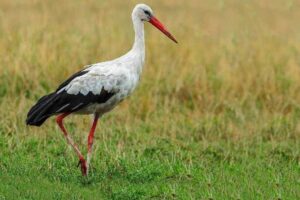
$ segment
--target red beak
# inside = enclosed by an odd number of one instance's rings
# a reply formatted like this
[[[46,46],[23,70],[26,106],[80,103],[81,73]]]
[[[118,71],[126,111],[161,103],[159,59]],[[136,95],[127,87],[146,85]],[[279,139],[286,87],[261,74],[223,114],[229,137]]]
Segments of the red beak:
[[[176,40],[171,34],[158,19],[153,16],[152,15],[149,21],[149,22],[163,33],[172,40],[176,43],[179,43]]]

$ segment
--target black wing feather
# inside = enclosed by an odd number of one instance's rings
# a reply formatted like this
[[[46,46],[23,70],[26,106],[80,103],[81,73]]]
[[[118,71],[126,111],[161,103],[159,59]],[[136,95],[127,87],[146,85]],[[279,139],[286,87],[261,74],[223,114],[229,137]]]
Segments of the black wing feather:
[[[115,93],[107,91],[103,88],[99,94],[94,94],[90,91],[86,96],[80,93],[75,95],[69,94],[65,91],[57,92],[59,91],[77,77],[81,76],[87,73],[89,71],[79,71],[73,75],[68,79],[60,85],[56,91],[45,96],[39,99],[37,103],[31,108],[27,115],[26,124],[31,125],[39,126],[43,124],[46,119],[53,115],[64,113],[69,113],[76,112],[87,106],[91,104],[98,103],[104,103],[112,97]]]
[[[89,105],[97,103],[98,104],[104,103],[111,98],[114,94],[115,93],[108,92],[102,88],[101,93],[96,95],[91,92],[90,92],[86,95],[84,95],[80,93],[76,95],[70,94],[69,94],[65,91],[62,92],[57,95],[59,96],[57,99],[55,105],[52,106],[50,112],[55,114],[76,112]]]

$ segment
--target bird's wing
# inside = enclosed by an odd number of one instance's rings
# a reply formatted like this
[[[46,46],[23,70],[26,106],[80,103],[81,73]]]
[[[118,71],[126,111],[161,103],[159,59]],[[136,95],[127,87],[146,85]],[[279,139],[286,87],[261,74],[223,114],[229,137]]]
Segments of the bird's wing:
[[[51,112],[54,113],[75,112],[88,105],[96,103],[101,104],[107,101],[121,89],[126,76],[118,70],[113,67],[107,68],[101,67],[93,70],[91,69],[86,69],[82,71],[78,72],[72,76],[59,86],[55,93],[55,102],[51,108]]]
[[[59,86],[57,90],[43,97],[32,107],[28,113],[26,121],[27,124],[39,126],[48,118],[53,115],[61,113],[69,113],[76,112],[91,104],[103,104],[110,100],[113,96],[118,95],[115,99],[121,99],[125,97],[131,82],[131,78],[125,68],[119,67],[119,63],[113,62],[105,62],[92,65],[74,74]]]

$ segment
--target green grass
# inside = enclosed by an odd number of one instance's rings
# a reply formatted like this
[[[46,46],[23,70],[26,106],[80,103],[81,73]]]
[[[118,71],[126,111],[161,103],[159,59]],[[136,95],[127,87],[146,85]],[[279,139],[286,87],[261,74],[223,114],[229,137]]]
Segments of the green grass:
[[[4,150],[0,153],[1,159],[0,165],[1,173],[0,194],[2,199],[119,199],[267,199],[296,199],[300,197],[300,173],[299,160],[300,156],[299,143],[292,140],[280,142],[245,141],[231,142],[226,140],[210,141],[205,141],[194,138],[183,138],[170,139],[164,136],[156,137],[150,134],[156,129],[150,126],[146,128],[141,121],[135,129],[122,131],[120,124],[108,134],[100,131],[97,135],[91,173],[88,178],[81,177],[80,170],[76,166],[78,161],[71,149],[67,148],[59,130],[54,130],[47,138],[41,139],[27,135],[25,140],[19,138],[14,141],[1,136],[0,148]],[[102,141],[107,137],[113,137],[113,139]]]
[[[126,52],[132,44],[133,34],[130,13],[137,0],[123,1],[95,0],[83,1],[65,0],[61,2],[50,0],[0,0],[0,199],[166,199],[300,199],[300,25],[300,2],[295,0],[253,0],[249,1],[233,0],[190,0],[184,2],[180,0],[165,1],[159,0],[148,1],[158,17],[179,41],[177,46],[148,24],[146,26],[146,62],[139,86],[129,99],[101,119],[96,131],[91,173],[88,178],[82,178],[74,152],[67,145],[53,118],[49,120],[40,128],[26,126],[25,121],[28,110],[40,97],[54,90],[62,81],[85,65],[114,58]],[[86,154],[87,134],[92,121],[86,116],[73,116],[66,119],[67,128],[82,151]]]

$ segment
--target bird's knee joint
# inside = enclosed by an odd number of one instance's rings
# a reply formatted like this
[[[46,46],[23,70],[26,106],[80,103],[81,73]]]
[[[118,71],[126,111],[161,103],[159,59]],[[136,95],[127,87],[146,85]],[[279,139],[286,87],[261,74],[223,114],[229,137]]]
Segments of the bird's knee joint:
[[[62,118],[59,116],[57,116],[56,119],[56,123],[58,124],[62,124]]]

